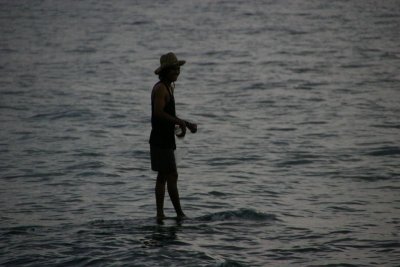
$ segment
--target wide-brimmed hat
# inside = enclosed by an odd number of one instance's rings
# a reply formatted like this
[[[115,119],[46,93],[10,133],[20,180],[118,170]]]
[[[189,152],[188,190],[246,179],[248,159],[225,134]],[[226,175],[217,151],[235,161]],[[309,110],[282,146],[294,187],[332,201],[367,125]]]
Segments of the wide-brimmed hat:
[[[167,68],[174,67],[178,67],[183,65],[187,62],[184,60],[178,60],[175,54],[171,52],[170,53],[160,56],[160,67],[159,67],[154,71],[157,75],[163,70]]]

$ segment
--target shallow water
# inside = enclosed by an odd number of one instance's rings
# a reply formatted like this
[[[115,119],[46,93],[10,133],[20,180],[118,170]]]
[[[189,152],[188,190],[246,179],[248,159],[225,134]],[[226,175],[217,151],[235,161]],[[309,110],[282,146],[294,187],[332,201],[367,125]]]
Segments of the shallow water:
[[[194,1],[173,0],[167,1],[76,1],[72,2],[30,1],[2,1],[0,11],[0,219],[0,266],[396,266],[400,260],[399,134],[400,124],[400,58],[399,45],[400,7],[397,1]],[[177,141],[181,202],[190,220],[178,221],[171,217],[162,224],[156,223],[154,196],[155,174],[150,171],[148,139],[150,131],[150,89],[157,80],[153,73],[160,55],[170,51],[187,60],[175,89],[179,116],[198,122],[199,132]],[[172,206],[166,198],[166,214],[175,216]]]

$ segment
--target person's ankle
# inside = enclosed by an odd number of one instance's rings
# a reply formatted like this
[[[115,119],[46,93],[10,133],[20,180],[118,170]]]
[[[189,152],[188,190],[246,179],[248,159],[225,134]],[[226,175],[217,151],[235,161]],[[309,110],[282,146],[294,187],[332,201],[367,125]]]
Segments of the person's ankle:
[[[166,216],[163,214],[157,214],[156,218],[157,216],[157,219],[164,219]]]
[[[182,212],[181,212],[177,214],[177,217],[182,218],[187,216]]]

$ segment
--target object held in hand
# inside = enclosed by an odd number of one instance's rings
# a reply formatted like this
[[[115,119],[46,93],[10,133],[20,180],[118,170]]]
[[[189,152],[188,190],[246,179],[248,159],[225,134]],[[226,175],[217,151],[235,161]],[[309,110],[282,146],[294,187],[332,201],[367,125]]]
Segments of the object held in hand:
[[[181,126],[177,125],[175,125],[175,134],[178,138],[182,138],[184,137],[186,133],[186,129],[184,130]]]

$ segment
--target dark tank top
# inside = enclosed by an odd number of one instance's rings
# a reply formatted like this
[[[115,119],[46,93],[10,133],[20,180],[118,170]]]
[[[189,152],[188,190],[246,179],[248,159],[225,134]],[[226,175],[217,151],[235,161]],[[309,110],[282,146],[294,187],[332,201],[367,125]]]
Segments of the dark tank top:
[[[160,148],[171,149],[176,149],[175,136],[175,124],[172,122],[154,116],[154,98],[152,94],[151,100],[152,112],[151,119],[152,129],[149,142],[152,146],[155,146]],[[164,112],[176,118],[175,104],[175,100],[173,95],[170,91],[169,87],[164,83],[166,87],[170,97],[164,108]],[[156,85],[163,82],[159,81]]]

